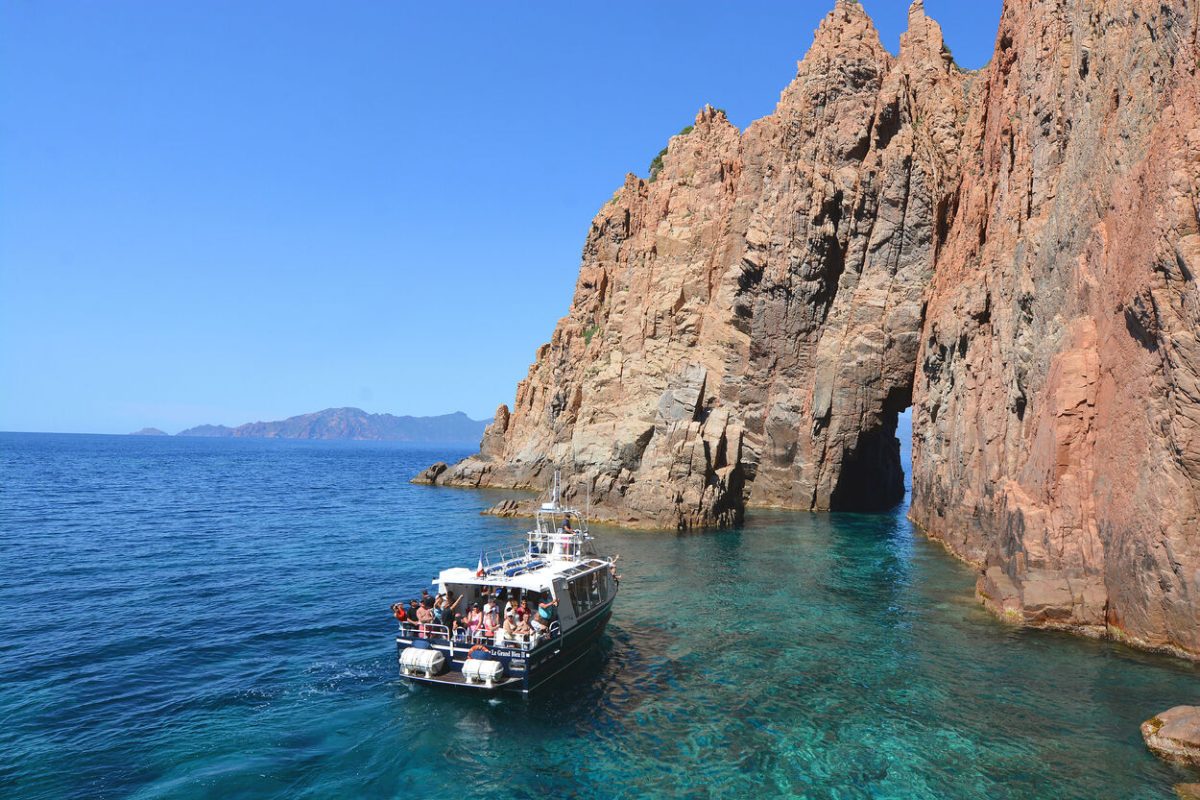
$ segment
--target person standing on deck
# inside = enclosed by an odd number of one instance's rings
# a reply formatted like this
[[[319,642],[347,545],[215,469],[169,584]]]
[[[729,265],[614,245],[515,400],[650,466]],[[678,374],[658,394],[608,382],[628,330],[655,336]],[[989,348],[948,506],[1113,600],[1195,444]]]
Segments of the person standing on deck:
[[[532,627],[539,633],[544,632],[548,632],[556,613],[557,599],[552,601],[539,603],[537,615],[531,621]]]
[[[427,597],[426,601],[420,605],[417,613],[418,629],[419,636],[423,638],[426,636],[428,626],[434,623],[433,603]]]

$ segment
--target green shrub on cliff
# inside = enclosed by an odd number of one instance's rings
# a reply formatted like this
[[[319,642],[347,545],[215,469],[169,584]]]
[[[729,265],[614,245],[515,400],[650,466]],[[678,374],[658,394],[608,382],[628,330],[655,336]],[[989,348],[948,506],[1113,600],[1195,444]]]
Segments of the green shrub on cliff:
[[[650,164],[649,171],[649,182],[655,181],[663,166],[663,158],[668,151],[669,146],[663,148],[655,157]],[[679,131],[677,135],[685,135],[691,133],[694,129],[694,125],[687,125]]]
[[[668,148],[664,147],[654,158],[650,164],[649,171],[649,176],[648,180],[652,182],[656,180],[663,166],[663,156],[668,152]]]

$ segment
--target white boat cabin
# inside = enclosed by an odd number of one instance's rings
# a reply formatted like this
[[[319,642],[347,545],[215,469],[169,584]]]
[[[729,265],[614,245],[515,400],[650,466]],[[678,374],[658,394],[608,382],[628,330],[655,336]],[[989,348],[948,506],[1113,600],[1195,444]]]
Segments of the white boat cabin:
[[[592,611],[604,605],[615,593],[615,583],[610,561],[595,554],[585,521],[573,510],[560,508],[554,503],[545,503],[538,513],[535,528],[527,533],[525,545],[482,554],[477,568],[456,567],[442,571],[434,582],[440,593],[463,598],[456,608],[456,613],[463,613],[477,603],[481,606],[490,600],[498,605],[501,613],[509,600],[526,601],[531,612],[536,615],[539,604],[558,600],[554,621],[548,632],[522,643],[535,646],[537,642],[569,630]]]

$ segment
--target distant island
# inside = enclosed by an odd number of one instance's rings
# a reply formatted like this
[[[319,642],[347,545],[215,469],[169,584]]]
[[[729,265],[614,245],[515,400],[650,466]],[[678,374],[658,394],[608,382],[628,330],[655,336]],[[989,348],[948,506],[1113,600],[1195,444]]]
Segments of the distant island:
[[[165,436],[169,435],[166,432],[154,427],[146,427],[134,432],[128,435],[143,436]]]
[[[248,423],[235,427],[206,424],[183,430],[176,436],[199,437],[275,438],[295,439],[401,441],[423,443],[469,443],[477,446],[490,420],[474,420],[461,412],[437,416],[421,417],[369,413],[357,408],[334,408],[288,418],[281,421]],[[137,435],[158,435],[164,432],[151,428],[140,430]]]

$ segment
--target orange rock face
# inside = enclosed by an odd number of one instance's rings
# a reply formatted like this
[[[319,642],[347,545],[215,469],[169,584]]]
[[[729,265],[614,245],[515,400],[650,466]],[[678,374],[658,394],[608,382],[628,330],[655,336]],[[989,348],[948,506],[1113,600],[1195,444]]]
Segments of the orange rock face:
[[[1144,722],[1140,729],[1148,748],[1157,755],[1166,760],[1200,767],[1200,707],[1192,706],[1176,706]],[[1192,784],[1192,788],[1197,788],[1197,784]]]
[[[812,509],[887,508],[904,494],[895,429],[896,415],[910,404],[925,289],[932,273],[938,227],[948,216],[971,77],[954,66],[937,27],[915,3],[899,57],[889,55],[860,5],[842,0],[825,20],[774,113],[739,133],[718,110],[707,108],[671,143],[652,181],[631,176],[593,221],[572,306],[520,386],[511,412],[502,406],[479,454],[441,474],[437,483],[545,488],[556,465],[587,484],[600,516],[628,524],[677,528],[737,522],[748,504]]]
[[[1200,657],[1200,532],[1198,522],[1200,391],[1200,301],[1194,279],[1200,260],[1197,220],[1200,156],[1195,3],[1178,2],[1007,2],[994,58],[965,131],[959,208],[935,267],[915,392],[913,518],[982,569],[978,592],[994,608],[1019,621],[1123,638],[1143,646]]]
[[[1014,621],[1120,637],[1139,645],[1200,658],[1200,299],[1195,282],[1200,266],[1200,94],[1197,5],[1179,0],[1006,0],[994,60],[978,74],[958,70],[918,0],[897,57],[888,54],[858,3],[838,0],[774,113],[740,132],[711,107],[671,142],[653,179],[630,177],[592,222],[573,303],[519,386],[512,410],[501,406],[477,456],[424,478],[429,482],[544,489],[555,466],[574,476],[569,492],[586,485],[600,517],[630,525],[679,528],[737,523],[748,506],[869,510],[893,505],[903,493],[895,424],[898,411],[914,406],[914,520],[980,570],[978,592],[992,608]]]

